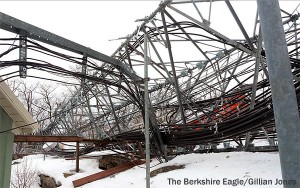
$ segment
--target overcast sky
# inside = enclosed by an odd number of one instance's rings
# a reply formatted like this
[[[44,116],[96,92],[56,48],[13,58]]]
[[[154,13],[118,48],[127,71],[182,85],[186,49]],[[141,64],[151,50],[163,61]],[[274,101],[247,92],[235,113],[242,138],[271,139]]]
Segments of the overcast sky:
[[[149,15],[159,6],[160,1],[156,0],[151,1],[62,1],[1,1],[0,11],[7,14],[24,21],[86,46],[110,56],[120,45],[123,40],[111,41],[108,40],[126,36],[133,32],[140,23],[134,21]],[[231,1],[236,10],[250,36],[253,29],[255,10],[256,5],[255,1]],[[228,36],[234,31],[238,30],[237,26],[233,29],[228,21],[229,19],[232,20],[232,15],[228,14],[228,19],[223,15],[224,9],[218,10],[217,6],[213,6],[213,12],[219,14],[215,14],[214,19],[220,19],[220,22],[212,23],[213,28],[226,35],[225,28],[229,29]],[[286,11],[291,11],[299,1],[280,1],[281,7],[292,2],[293,6]],[[249,15],[251,7],[254,10]],[[190,3],[189,7],[194,9]],[[220,4],[225,4],[221,2]]]
[[[98,1],[6,1],[1,1],[0,11],[11,16],[56,34],[110,56],[121,44],[122,40],[108,41],[115,38],[124,37],[132,33],[140,23],[134,21],[149,15],[159,6],[160,1],[156,0],[148,1]],[[242,34],[226,5],[224,2],[217,2],[213,4],[212,12],[212,22],[211,27],[223,34],[232,39],[240,38]],[[248,34],[252,37],[256,8],[256,1],[242,1],[231,1]],[[280,1],[281,8],[291,13],[299,3],[299,1]],[[183,10],[188,14],[196,18],[200,19],[191,3]],[[189,49],[183,47],[182,52],[175,55],[181,55],[180,59],[188,60],[196,55],[186,57],[187,52],[193,52]],[[0,30],[0,34],[1,38],[15,37],[17,35]],[[45,72],[33,73],[34,70],[28,70],[28,74],[44,77],[48,76]],[[19,69],[16,65],[3,70],[2,75]],[[201,3],[197,3],[199,8],[203,14],[207,20],[208,13]],[[49,61],[60,66],[65,65],[58,61]],[[14,57],[9,60],[18,58],[18,51],[15,51]],[[143,76],[143,70],[139,71],[135,70],[141,76]],[[27,77],[26,81],[31,79]],[[193,12],[197,14],[192,15]]]
[[[109,39],[114,39],[125,36],[132,33],[136,28],[139,23],[135,22],[135,20],[150,15],[159,5],[160,1],[63,1],[65,2],[57,1],[1,1],[0,11],[4,13],[61,36],[101,52],[110,56],[117,48],[121,44],[121,40],[108,42]]]

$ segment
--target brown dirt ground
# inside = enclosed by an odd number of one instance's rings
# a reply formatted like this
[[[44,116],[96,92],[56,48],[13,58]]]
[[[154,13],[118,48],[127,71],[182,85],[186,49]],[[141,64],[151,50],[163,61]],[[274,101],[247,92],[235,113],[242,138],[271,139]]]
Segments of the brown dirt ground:
[[[179,169],[181,169],[185,168],[185,165],[170,165],[172,166],[167,166],[159,168],[150,172],[150,177],[153,177],[161,173],[163,173]]]

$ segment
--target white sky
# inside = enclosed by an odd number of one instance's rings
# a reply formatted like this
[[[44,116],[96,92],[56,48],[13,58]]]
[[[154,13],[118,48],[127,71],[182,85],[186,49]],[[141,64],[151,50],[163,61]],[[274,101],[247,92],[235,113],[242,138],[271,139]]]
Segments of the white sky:
[[[110,39],[115,39],[120,37],[124,37],[133,32],[139,24],[139,23],[134,20],[150,15],[159,5],[160,1],[61,1],[1,1],[0,12],[4,13],[36,26],[86,46],[110,56],[117,48],[121,44],[122,40],[112,41],[107,41]]]
[[[124,37],[133,32],[140,23],[134,20],[150,15],[158,6],[161,1],[155,0],[150,1],[1,1],[0,12],[4,13],[56,34],[86,46],[110,56],[120,45],[123,40],[109,41],[109,39],[115,39],[120,37]],[[249,8],[256,6],[255,1],[231,1],[234,7],[245,27],[251,27],[252,30],[254,22],[254,17],[249,15]],[[213,6],[212,12],[218,12],[225,25],[226,21],[223,16],[224,9],[217,10],[216,6]],[[292,2],[294,8],[298,1],[280,1],[281,7]],[[249,35],[253,34],[248,29]],[[190,8],[194,9],[190,3]],[[250,24],[245,24],[248,20]],[[206,14],[203,15],[207,18]],[[290,9],[286,11],[291,11]]]
[[[0,11],[14,17],[51,32],[83,45],[110,56],[120,45],[123,40],[108,41],[115,38],[124,37],[132,33],[140,23],[134,21],[149,15],[159,6],[160,1],[156,0],[151,1],[1,1]],[[215,2],[212,8],[212,22],[211,27],[230,38],[234,39],[239,38],[242,34],[224,2]],[[254,1],[232,1],[232,4],[243,24],[250,37],[252,36],[254,25],[256,6],[256,2]],[[180,5],[174,5],[172,6],[183,8],[184,11],[195,18],[200,17],[191,3],[183,7]],[[280,1],[280,4],[284,10],[291,12],[300,1]],[[206,20],[208,17],[207,7],[201,6],[204,4],[198,3],[198,6]],[[177,53],[186,56],[179,58],[187,60],[186,53]],[[0,35],[5,38],[9,36],[2,35],[0,30]],[[184,50],[192,51],[189,49],[181,49]],[[239,37],[235,37],[237,33]],[[140,75],[142,76],[142,70]]]

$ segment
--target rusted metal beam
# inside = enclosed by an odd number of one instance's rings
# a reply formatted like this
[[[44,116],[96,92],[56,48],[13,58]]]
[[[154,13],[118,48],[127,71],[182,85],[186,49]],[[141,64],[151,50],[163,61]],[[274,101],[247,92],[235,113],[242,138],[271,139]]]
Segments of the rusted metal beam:
[[[46,136],[28,135],[15,135],[14,138],[14,142],[79,142],[90,143],[94,143],[99,145],[104,146],[108,144],[112,144],[116,142],[118,141],[109,140],[105,139],[106,140],[89,139],[81,138],[83,137],[71,136]]]
[[[83,140],[83,138],[75,136],[45,136],[27,135],[15,135],[14,138],[14,142],[82,142]]]
[[[142,159],[145,159],[145,156],[143,148],[141,142],[138,142],[138,148],[140,156]]]
[[[74,187],[78,187],[94,181],[110,176],[116,173],[118,173],[129,169],[137,165],[140,165],[145,163],[145,161],[140,160],[136,160],[134,161],[125,163],[113,168],[97,173],[87,176],[86,177],[75,180],[73,182]]]
[[[93,143],[99,146],[102,146],[103,147],[109,144],[119,144],[119,142],[115,140],[104,139],[104,140],[91,139],[87,139],[83,138],[82,142],[87,143]]]

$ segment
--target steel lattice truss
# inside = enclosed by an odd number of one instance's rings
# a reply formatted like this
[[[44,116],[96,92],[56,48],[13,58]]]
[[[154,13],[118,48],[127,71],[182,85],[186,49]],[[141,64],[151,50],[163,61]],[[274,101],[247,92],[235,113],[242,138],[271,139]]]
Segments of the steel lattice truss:
[[[246,133],[250,133],[250,141],[256,138],[266,137],[270,139],[276,136],[270,86],[268,80],[268,68],[266,64],[264,46],[259,24],[259,18],[255,10],[248,10],[254,15],[255,24],[244,25],[235,10],[240,2],[232,4],[228,1],[195,1],[165,1],[149,16],[139,20],[141,24],[110,57],[100,58],[89,51],[78,50],[80,55],[74,50],[61,47],[77,54],[67,55],[46,49],[30,39],[30,34],[26,40],[30,47],[53,54],[63,60],[75,63],[81,66],[81,71],[75,72],[27,60],[26,66],[37,69],[56,72],[81,79],[79,90],[58,109],[51,123],[45,129],[40,130],[40,134],[76,135],[90,138],[119,140],[143,141],[144,111],[144,95],[143,74],[145,58],[149,61],[149,77],[150,114],[151,134],[153,143],[160,152],[164,152],[163,145],[175,146],[217,143],[226,140],[234,140],[241,145]],[[299,97],[299,19],[299,8],[296,4],[294,12],[289,13],[282,9],[283,25],[285,30],[292,70],[294,74],[296,91]],[[214,6],[230,13],[230,20],[226,20],[226,27],[233,27],[234,31],[218,27],[222,20],[220,12],[211,11]],[[2,67],[21,64],[17,61],[1,62]],[[146,36],[149,42],[145,46],[144,41]],[[249,32],[247,28],[252,28],[253,33]],[[220,18],[215,23],[213,18]]]

